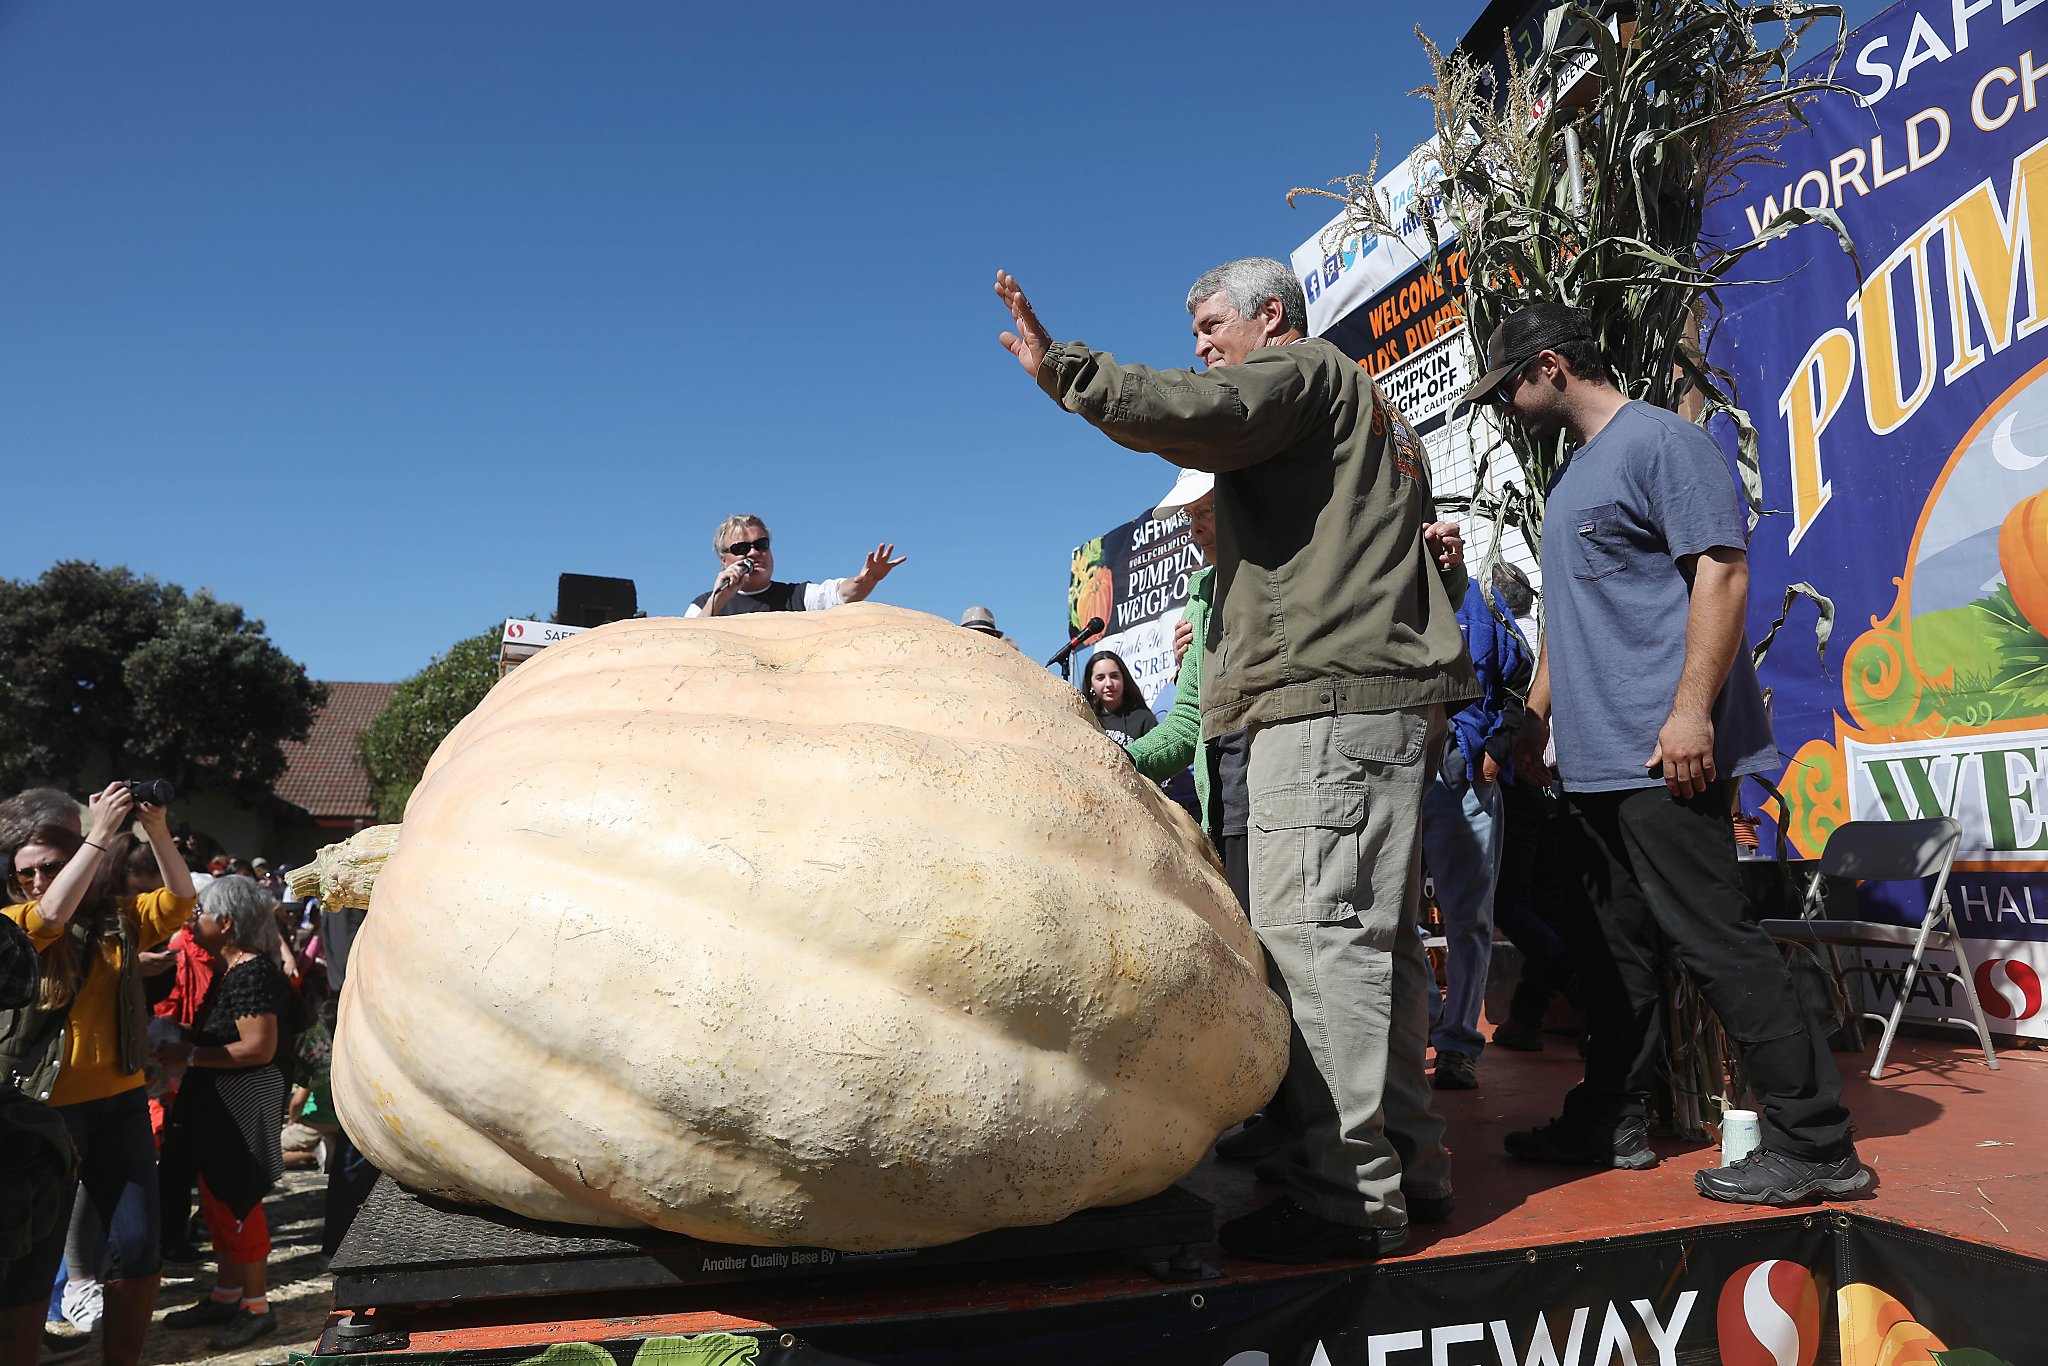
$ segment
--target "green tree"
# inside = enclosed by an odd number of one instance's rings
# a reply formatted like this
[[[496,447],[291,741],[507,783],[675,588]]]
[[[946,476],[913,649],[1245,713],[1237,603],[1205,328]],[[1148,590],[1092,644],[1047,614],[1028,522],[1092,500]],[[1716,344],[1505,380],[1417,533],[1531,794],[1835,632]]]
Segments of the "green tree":
[[[267,795],[285,767],[281,742],[305,738],[326,691],[268,640],[263,624],[232,604],[122,569],[68,560],[33,581],[0,580],[0,786],[17,787],[44,781],[76,786],[90,774],[169,778],[180,790],[216,792],[249,803]]]
[[[429,759],[446,735],[480,703],[497,679],[497,659],[502,627],[496,626],[457,643],[417,673],[397,685],[384,709],[358,739],[371,784],[371,801],[380,821],[402,821],[407,803]]]

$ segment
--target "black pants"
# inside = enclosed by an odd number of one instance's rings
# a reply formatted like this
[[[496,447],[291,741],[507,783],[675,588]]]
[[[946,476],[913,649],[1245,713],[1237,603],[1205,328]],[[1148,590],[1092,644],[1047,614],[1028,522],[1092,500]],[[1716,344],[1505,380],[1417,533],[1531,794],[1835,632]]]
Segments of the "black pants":
[[[1220,836],[1220,851],[1225,864],[1228,881],[1241,909],[1249,915],[1250,902],[1248,836],[1246,830]]]
[[[1566,907],[1577,903],[1576,889],[1564,887],[1550,829],[1560,804],[1546,791],[1512,781],[1501,784],[1502,862],[1495,895],[1494,925],[1522,953],[1522,965],[1508,1009],[1509,1020],[1533,1028],[1541,1027],[1553,994],[1562,992],[1576,1004],[1571,958],[1559,927]]]
[[[343,1131],[338,1137],[330,1153],[328,1184],[324,1200],[324,1225],[322,1239],[322,1253],[331,1258],[335,1254],[380,1174]]]
[[[1568,817],[1557,824],[1605,944],[1579,956],[1588,1032],[1585,1081],[1567,1097],[1566,1116],[1601,1120],[1642,1113],[1644,1092],[1660,1052],[1665,1004],[1659,958],[1668,942],[1741,1050],[1744,1069],[1761,1114],[1765,1147],[1808,1160],[1833,1159],[1850,1147],[1850,1119],[1840,1100],[1841,1083],[1823,1032],[1802,1011],[1780,952],[1757,925],[1745,918],[1730,817],[1733,780],[1723,780],[1693,799],[1674,799],[1665,788],[1567,795]]]

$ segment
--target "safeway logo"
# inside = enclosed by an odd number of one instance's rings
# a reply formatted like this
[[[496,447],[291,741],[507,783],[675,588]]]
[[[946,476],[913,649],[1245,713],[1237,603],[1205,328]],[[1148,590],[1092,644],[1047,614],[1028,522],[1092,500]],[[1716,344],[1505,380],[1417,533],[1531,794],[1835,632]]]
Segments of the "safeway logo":
[[[2029,1020],[2041,1011],[2044,1000],[2043,987],[2039,976],[2031,965],[2019,959],[1988,959],[1977,965],[1973,974],[1976,991],[1985,1015],[1998,1019]]]
[[[1561,1310],[1538,1314],[1523,1336],[1507,1319],[1438,1325],[1426,1329],[1373,1333],[1365,1338],[1364,1366],[1445,1366],[1455,1353],[1460,1361],[1479,1361],[1491,1349],[1489,1360],[1505,1366],[1678,1366],[1680,1341],[1699,1292],[1686,1289],[1671,1303],[1667,1320],[1649,1300],[1608,1301],[1597,1318],[1593,1304],[1572,1308],[1567,1322]],[[1272,1356],[1261,1349],[1233,1354],[1223,1366],[1271,1366]],[[1334,1366],[1326,1345],[1319,1340],[1308,1366]],[[1800,1365],[1810,1366],[1811,1352]]]
[[[523,622],[514,621],[509,623],[506,628],[506,637],[510,639],[520,639],[525,635]]]
[[[1811,1272],[1799,1263],[1773,1259],[1749,1264],[1735,1271],[1723,1286],[1717,1309],[1718,1338],[1723,1366],[1812,1366],[1820,1344],[1821,1328],[1820,1296]]]

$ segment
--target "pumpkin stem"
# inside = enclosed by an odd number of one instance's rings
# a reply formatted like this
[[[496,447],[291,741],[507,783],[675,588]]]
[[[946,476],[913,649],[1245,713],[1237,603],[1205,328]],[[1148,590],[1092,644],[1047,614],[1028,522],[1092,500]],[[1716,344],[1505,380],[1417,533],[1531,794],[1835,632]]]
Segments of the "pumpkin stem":
[[[292,897],[301,900],[316,894],[330,908],[368,909],[375,880],[397,842],[402,827],[396,823],[367,827],[344,841],[321,848],[310,861],[288,871],[285,878]]]

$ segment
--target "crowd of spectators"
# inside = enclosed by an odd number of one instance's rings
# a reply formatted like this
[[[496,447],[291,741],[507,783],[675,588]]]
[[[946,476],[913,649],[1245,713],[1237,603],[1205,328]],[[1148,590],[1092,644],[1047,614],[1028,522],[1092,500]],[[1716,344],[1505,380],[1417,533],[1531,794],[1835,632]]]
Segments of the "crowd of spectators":
[[[162,1317],[168,1330],[209,1329],[209,1350],[238,1350],[277,1331],[265,1277],[272,1245],[263,1202],[289,1164],[329,1168],[347,1156],[327,1087],[339,963],[331,947],[352,929],[312,901],[290,900],[283,873],[262,857],[202,856],[191,838],[171,835],[167,807],[136,799],[128,783],[114,782],[82,803],[53,788],[30,789],[0,803],[0,844],[8,903],[0,920],[0,1153],[25,1177],[0,1204],[0,1358],[50,1362],[84,1353],[96,1335],[106,1363],[137,1363],[151,1327],[163,1266],[215,1265],[209,1294]]]

